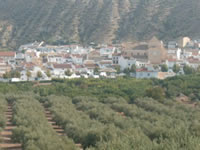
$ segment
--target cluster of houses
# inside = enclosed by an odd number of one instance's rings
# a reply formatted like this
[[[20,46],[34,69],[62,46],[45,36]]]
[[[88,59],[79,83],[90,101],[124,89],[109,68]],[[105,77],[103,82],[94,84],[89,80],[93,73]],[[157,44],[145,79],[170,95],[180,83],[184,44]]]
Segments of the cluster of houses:
[[[138,78],[155,78],[164,79],[168,77],[174,76],[177,74],[184,74],[183,66],[187,65],[196,69],[200,64],[200,40],[192,40],[187,37],[185,37],[178,41],[172,41],[165,44],[157,39],[155,36],[150,41],[146,42],[109,45],[91,45],[87,47],[83,47],[79,45],[63,45],[59,46],[47,45],[43,42],[36,42],[21,46],[18,51],[14,51],[0,52],[0,76],[2,80],[9,77],[5,76],[10,72],[18,72],[18,77],[12,77],[12,81],[19,81],[50,80],[53,78],[90,78],[88,77],[97,78],[103,77],[106,78],[115,78],[118,76],[123,76],[127,75],[127,70],[129,70],[129,75]],[[181,69],[177,72],[173,72],[174,65],[178,65]],[[169,69],[164,72],[159,65],[166,65]]]

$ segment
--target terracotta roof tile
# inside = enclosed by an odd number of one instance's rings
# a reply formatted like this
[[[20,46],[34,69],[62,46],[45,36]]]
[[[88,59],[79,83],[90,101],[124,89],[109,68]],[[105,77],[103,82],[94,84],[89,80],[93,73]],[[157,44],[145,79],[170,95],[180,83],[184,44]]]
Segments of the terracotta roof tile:
[[[72,68],[72,65],[70,64],[53,64],[53,67],[57,69],[68,69]]]
[[[14,57],[16,54],[16,52],[0,52],[0,57]]]

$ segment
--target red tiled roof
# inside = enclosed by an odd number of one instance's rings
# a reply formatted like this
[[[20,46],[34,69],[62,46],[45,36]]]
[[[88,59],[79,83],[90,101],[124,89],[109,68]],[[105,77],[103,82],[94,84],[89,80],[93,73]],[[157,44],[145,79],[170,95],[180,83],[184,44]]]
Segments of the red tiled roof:
[[[95,64],[94,60],[87,60],[83,63],[86,64]]]
[[[100,52],[95,50],[96,51],[92,51],[88,54],[93,56],[100,55]]]
[[[74,54],[71,56],[78,58],[83,58],[83,56],[79,54]]]
[[[64,58],[71,58],[71,55],[69,54],[64,54]]]
[[[16,52],[0,52],[0,57],[14,57],[16,54]]]
[[[99,66],[95,64],[85,64],[85,67],[93,69]]]
[[[137,71],[135,72],[153,72],[155,71],[150,71],[146,68],[140,68],[135,70]]]
[[[145,68],[140,68],[136,69],[136,72],[147,72],[147,69]]]
[[[22,66],[26,68],[30,68],[28,69],[35,67],[33,66],[37,66],[33,63],[23,63]]]
[[[119,53],[114,53],[113,56],[121,56],[123,54]]]
[[[194,51],[193,50],[192,55],[197,56],[199,55],[199,51]]]
[[[75,68],[78,68],[76,69],[81,68],[85,68],[81,65],[77,65],[79,64],[75,65]]]
[[[112,64],[112,61],[110,60],[103,60],[99,63],[102,64]]]
[[[70,64],[53,64],[53,67],[59,69],[59,68],[62,69],[67,69],[72,68],[72,65]]]
[[[12,66],[8,65],[0,65],[0,68],[10,68]]]
[[[188,61],[190,63],[200,64],[200,60],[195,58],[189,58]]]

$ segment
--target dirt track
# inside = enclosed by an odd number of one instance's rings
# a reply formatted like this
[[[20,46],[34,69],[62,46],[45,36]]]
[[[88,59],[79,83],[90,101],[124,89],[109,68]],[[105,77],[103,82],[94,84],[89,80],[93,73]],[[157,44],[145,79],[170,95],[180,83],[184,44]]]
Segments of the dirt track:
[[[63,136],[67,136],[64,131],[64,129],[60,126],[56,125],[56,122],[53,121],[53,118],[51,112],[48,110],[49,109],[44,106],[45,111],[45,115],[48,121],[51,125],[54,130],[56,131],[58,135]],[[76,144],[76,145],[80,150],[84,150],[82,148],[82,145],[80,144]]]
[[[6,112],[5,113],[7,119],[6,126],[2,132],[0,134],[1,143],[0,144],[0,148],[6,150],[22,150],[21,145],[22,144],[17,143],[13,143],[11,139],[12,135],[12,130],[16,127],[14,126],[13,125],[11,121],[13,113],[12,110],[12,105],[8,105],[8,108]]]

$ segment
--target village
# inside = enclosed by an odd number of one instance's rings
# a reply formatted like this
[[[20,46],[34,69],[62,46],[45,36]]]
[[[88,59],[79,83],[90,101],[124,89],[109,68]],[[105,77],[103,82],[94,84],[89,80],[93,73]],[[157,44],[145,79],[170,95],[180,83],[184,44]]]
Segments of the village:
[[[4,82],[37,81],[46,81],[51,80],[54,78],[65,78],[69,79],[78,78],[114,78],[124,76],[128,76],[136,78],[152,78],[163,79],[177,75],[186,74],[191,70],[195,70],[199,69],[200,61],[200,40],[192,40],[187,37],[182,38],[178,41],[172,41],[165,44],[154,37],[147,42],[132,43],[109,45],[99,45],[92,43],[87,48],[80,45],[48,45],[43,42],[36,42],[20,46],[20,48],[16,51],[12,51],[0,52],[0,81]]]

